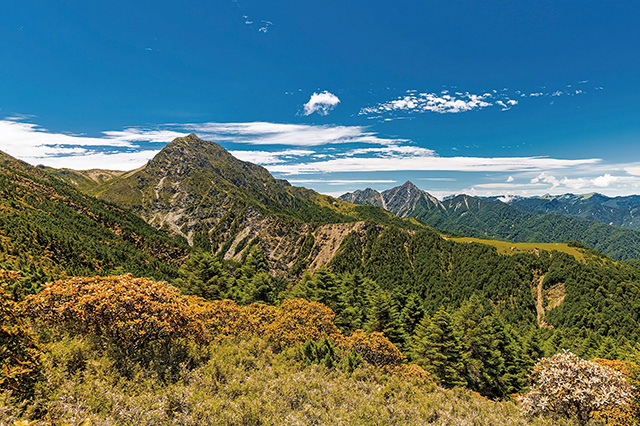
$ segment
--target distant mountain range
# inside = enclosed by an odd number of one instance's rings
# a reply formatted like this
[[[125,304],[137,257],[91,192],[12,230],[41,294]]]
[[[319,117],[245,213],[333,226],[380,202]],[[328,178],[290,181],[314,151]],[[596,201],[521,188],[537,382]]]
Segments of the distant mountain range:
[[[573,240],[583,243],[616,259],[640,258],[640,232],[634,219],[640,207],[640,196],[618,197],[611,198],[599,194],[550,196],[528,198],[506,197],[483,198],[466,195],[460,195],[440,201],[427,192],[420,189],[409,181],[401,186],[380,192],[369,188],[342,195],[340,200],[382,207],[402,217],[418,219],[431,226],[447,231],[475,237],[492,238],[517,242],[558,242]]]
[[[495,200],[501,198],[514,207],[521,211],[540,214],[560,214],[583,219],[592,220],[607,224],[636,230],[640,230],[640,195],[610,197],[596,193],[578,195],[572,194],[555,195],[548,195],[537,197],[494,197],[490,200]]]

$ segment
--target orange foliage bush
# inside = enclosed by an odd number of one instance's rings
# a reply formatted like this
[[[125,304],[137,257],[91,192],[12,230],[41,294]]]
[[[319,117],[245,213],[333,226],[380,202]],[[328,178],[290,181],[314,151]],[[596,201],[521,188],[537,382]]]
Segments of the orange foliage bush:
[[[404,355],[380,332],[373,332],[368,335],[362,330],[355,330],[350,337],[343,338],[340,342],[340,346],[347,348],[356,352],[361,355],[364,360],[377,366],[394,365],[398,364],[405,359]]]
[[[207,301],[198,297],[181,295],[179,290],[167,284],[126,275],[111,277],[81,277],[51,282],[37,295],[28,297],[24,303],[24,311],[39,323],[61,328],[69,332],[83,335],[92,334],[109,339],[127,354],[132,354],[151,342],[190,337],[199,342],[214,341],[242,335],[256,335],[264,338],[278,346],[295,346],[311,340],[326,338],[333,339],[340,347],[357,353],[366,361],[377,366],[395,366],[390,373],[426,378],[428,374],[418,366],[398,366],[405,356],[380,332],[368,334],[359,329],[348,337],[344,336],[334,323],[335,315],[331,309],[320,303],[299,299],[286,300],[278,307],[255,303],[248,306],[240,306],[232,300]]]
[[[264,332],[264,336],[268,339],[280,345],[288,346],[292,346],[301,344],[308,340],[317,340],[327,336],[337,341],[341,336],[341,331],[334,325],[335,314],[331,309],[320,303],[314,302],[310,302],[304,299],[292,299],[290,300],[285,300],[277,310],[277,314],[271,323],[267,323]]]
[[[233,300],[218,300],[209,302],[202,299],[192,298],[194,306],[197,306],[197,315],[204,325],[208,337],[212,340],[219,340],[241,334],[247,327],[247,315],[244,308],[237,305]]]
[[[403,364],[385,366],[384,370],[392,374],[397,375],[403,378],[408,379],[417,379],[421,382],[426,383],[434,382],[433,381],[429,373],[417,364]]]
[[[636,387],[634,390],[634,397],[631,403],[622,405],[614,405],[598,412],[595,417],[604,420],[607,426],[622,426],[634,424],[634,421],[640,418],[640,397],[637,386],[640,384],[640,366],[630,361],[611,360],[596,358],[593,361],[619,372],[629,384]]]
[[[40,358],[41,352],[32,335],[18,315],[15,303],[7,297],[4,286],[6,283],[13,282],[20,278],[20,273],[15,271],[0,271],[0,389],[8,389],[21,395],[29,395],[40,371]]]
[[[130,354],[155,341],[191,337],[198,341],[205,341],[204,326],[197,318],[198,309],[191,299],[182,295],[179,290],[165,283],[157,282],[142,278],[134,278],[129,274],[115,277],[80,277],[48,283],[40,293],[29,297],[24,301],[25,312],[37,321],[52,326],[57,326],[76,334],[92,334],[109,339],[125,352]]]

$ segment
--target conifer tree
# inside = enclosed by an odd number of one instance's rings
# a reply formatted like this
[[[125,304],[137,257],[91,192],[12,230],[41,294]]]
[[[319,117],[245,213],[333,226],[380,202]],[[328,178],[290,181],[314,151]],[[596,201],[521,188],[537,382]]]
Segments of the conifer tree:
[[[347,274],[343,276],[338,285],[338,290],[339,308],[337,312],[336,323],[342,330],[354,330],[364,328],[369,313],[370,295],[375,285],[373,281],[364,278],[360,271],[353,274]]]
[[[412,355],[416,363],[423,367],[433,375],[441,385],[447,387],[462,386],[466,385],[463,375],[464,368],[462,347],[460,334],[451,317],[444,308],[440,308],[432,318],[425,316],[418,326],[413,339]]]
[[[397,345],[402,350],[406,350],[405,345],[408,340],[402,321],[401,315],[396,302],[388,293],[383,290],[379,289],[373,295],[370,313],[367,327],[368,331],[375,332],[381,332],[388,337],[390,341]]]
[[[232,279],[224,268],[221,262],[209,253],[205,252],[194,252],[179,270],[179,277],[177,280],[177,286],[181,288],[185,293],[199,296],[210,300],[221,299],[229,297],[229,292],[232,285]]]

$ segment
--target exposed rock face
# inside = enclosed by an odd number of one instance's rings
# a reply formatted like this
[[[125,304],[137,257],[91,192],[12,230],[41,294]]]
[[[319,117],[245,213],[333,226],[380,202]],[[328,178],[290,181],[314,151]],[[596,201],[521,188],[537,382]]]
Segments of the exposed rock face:
[[[375,206],[387,209],[386,205],[385,200],[381,193],[371,188],[367,188],[363,190],[357,190],[352,193],[347,193],[339,197],[341,200],[358,204],[366,204]]]
[[[382,192],[369,188],[345,194],[339,197],[342,200],[359,204],[367,204],[377,206],[385,209],[401,217],[414,217],[417,210],[431,211],[429,210],[445,210],[444,205],[438,200],[426,191],[421,190],[408,180],[405,184]]]

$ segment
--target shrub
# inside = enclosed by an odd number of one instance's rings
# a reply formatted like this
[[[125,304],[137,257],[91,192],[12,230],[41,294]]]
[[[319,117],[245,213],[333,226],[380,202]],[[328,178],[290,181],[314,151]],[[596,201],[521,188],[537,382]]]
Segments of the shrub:
[[[352,350],[361,355],[364,360],[376,366],[388,366],[398,364],[405,359],[404,355],[380,332],[373,332],[368,335],[362,330],[355,330],[352,335],[341,340],[341,346]]]
[[[608,426],[623,426],[632,424],[640,418],[640,398],[637,387],[640,383],[640,366],[633,362],[627,361],[600,359],[594,359],[593,361],[610,368],[621,373],[628,384],[634,386],[633,399],[630,403],[626,404],[609,406],[597,412],[595,417],[603,419]]]
[[[30,397],[39,375],[41,350],[36,343],[32,334],[17,313],[16,304],[5,294],[5,284],[20,279],[20,273],[13,271],[0,271],[0,390],[10,390],[15,394],[21,397]]]
[[[533,415],[545,413],[553,413],[568,417],[575,417],[580,425],[584,425],[599,412],[628,404],[633,396],[632,387],[627,384],[620,373],[606,366],[594,362],[581,359],[572,353],[566,350],[549,358],[542,358],[533,369],[532,376],[535,384],[530,392],[518,398],[521,405],[521,410],[524,414]]]
[[[308,301],[303,299],[290,299],[284,301],[278,309],[274,320],[266,325],[264,332],[265,337],[278,345],[287,346],[293,346],[301,344],[308,340],[318,340],[327,336],[336,340],[342,335],[334,323],[335,315],[331,309],[321,303]]]
[[[113,277],[78,277],[67,280],[60,280],[47,284],[41,292],[24,300],[25,312],[39,323],[57,327],[76,335],[95,335],[107,339],[128,356],[134,357],[144,348],[155,342],[165,342],[181,338],[189,337],[201,342],[205,340],[204,328],[197,316],[196,306],[191,299],[180,294],[179,290],[162,282],[156,282],[143,278],[134,278],[130,274]]]

